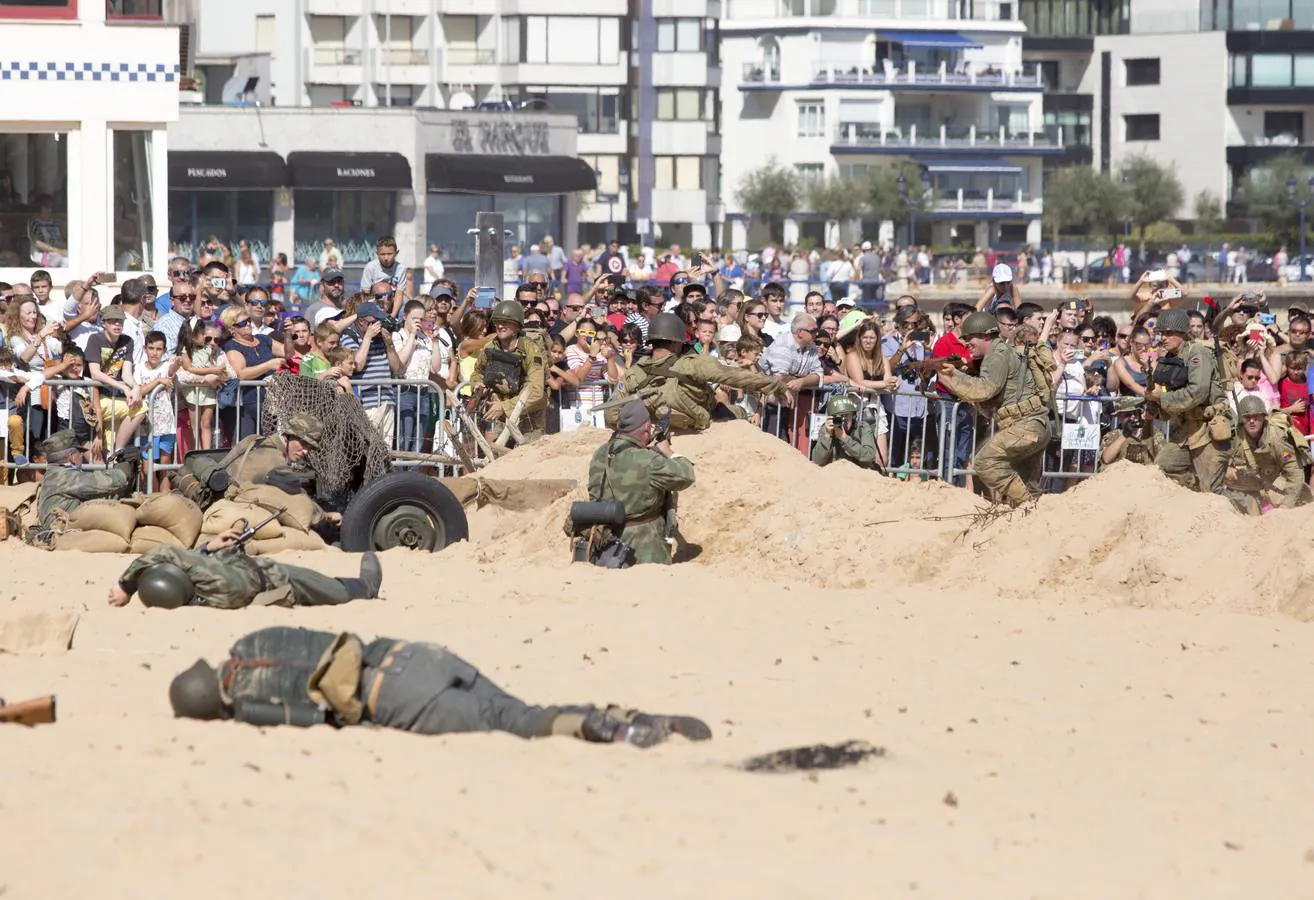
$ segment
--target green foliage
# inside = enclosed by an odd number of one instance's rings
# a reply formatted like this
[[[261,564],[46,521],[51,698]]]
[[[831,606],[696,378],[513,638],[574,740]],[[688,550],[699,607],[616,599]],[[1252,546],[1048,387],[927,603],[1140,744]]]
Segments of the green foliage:
[[[1299,210],[1289,197],[1287,180],[1295,178],[1295,200],[1308,203],[1311,198],[1310,169],[1298,155],[1288,154],[1273,159],[1263,166],[1251,169],[1237,188],[1237,199],[1249,216],[1257,221],[1261,227],[1270,231],[1281,241],[1291,243],[1298,242]]]
[[[923,183],[921,167],[910,161],[902,160],[894,167],[879,169],[870,175],[867,193],[867,206],[870,217],[879,221],[890,220],[898,226],[907,223],[913,211],[919,214],[930,209],[933,199]],[[904,176],[904,195],[900,193],[898,181],[900,175]]]
[[[772,227],[800,208],[801,187],[799,176],[794,169],[781,165],[773,156],[762,166],[746,174],[735,194],[741,207],[750,214],[763,219]]]
[[[1193,203],[1193,212],[1196,231],[1200,233],[1207,233],[1215,231],[1223,221],[1223,206],[1220,198],[1216,194],[1204,188],[1195,197]]]
[[[863,214],[865,197],[861,186],[836,176],[832,176],[826,179],[809,184],[807,192],[807,204],[809,209],[829,220],[843,221],[858,218]]]
[[[1124,216],[1126,205],[1125,194],[1121,187],[1108,176],[1087,165],[1075,164],[1055,171],[1047,180],[1044,193],[1044,220],[1054,233],[1055,246],[1062,227],[1117,230],[1115,224]]]
[[[1127,158],[1119,167],[1118,176],[1124,188],[1126,216],[1139,231],[1142,256],[1144,253],[1147,227],[1156,223],[1175,216],[1184,203],[1184,191],[1180,181],[1172,170],[1145,155],[1138,155]]]

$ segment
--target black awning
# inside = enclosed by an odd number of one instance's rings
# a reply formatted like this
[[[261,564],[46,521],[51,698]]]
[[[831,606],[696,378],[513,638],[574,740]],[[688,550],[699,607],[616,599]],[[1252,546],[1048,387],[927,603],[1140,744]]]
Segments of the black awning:
[[[427,192],[448,191],[491,194],[556,194],[595,190],[596,174],[591,166],[579,158],[559,156],[466,155],[430,154],[426,156]]]
[[[223,189],[272,190],[287,186],[286,164],[280,155],[271,151],[169,151],[168,156],[168,181],[170,189]]]
[[[409,161],[400,153],[354,153],[301,151],[289,153],[287,159],[290,185],[297,188],[324,189],[337,189],[409,190],[413,186]]]

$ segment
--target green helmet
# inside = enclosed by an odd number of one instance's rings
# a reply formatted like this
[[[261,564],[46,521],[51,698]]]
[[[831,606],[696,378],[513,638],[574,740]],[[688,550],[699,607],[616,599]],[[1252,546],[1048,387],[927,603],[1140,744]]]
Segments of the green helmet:
[[[1160,333],[1174,332],[1185,335],[1189,333],[1190,327],[1190,318],[1186,310],[1178,309],[1167,309],[1159,314],[1156,324],[1156,331]]]
[[[311,450],[318,450],[323,437],[323,422],[319,417],[307,412],[299,412],[292,415],[283,430],[285,436],[295,438]]]
[[[967,316],[963,321],[960,327],[960,332],[962,336],[999,334],[999,327],[997,319],[989,313],[984,311],[976,311]]]
[[[1263,399],[1257,396],[1248,395],[1241,398],[1237,404],[1237,410],[1238,416],[1242,418],[1255,415],[1266,416],[1268,412],[1267,407]]]
[[[216,670],[203,660],[198,660],[193,666],[176,676],[169,686],[169,699],[175,716],[195,719],[210,720],[223,717],[225,706]]]
[[[525,319],[524,309],[519,302],[512,300],[502,300],[493,306],[490,313],[490,319],[495,322],[499,320],[512,322],[519,326],[523,327]]]
[[[148,567],[139,574],[137,585],[137,592],[144,606],[155,608],[173,609],[189,604],[195,595],[194,585],[186,572],[178,566],[171,563],[159,563]]]
[[[857,409],[857,405],[853,399],[847,395],[838,395],[830,399],[826,407],[826,412],[832,416],[847,415],[856,413]]]
[[[684,344],[686,340],[686,330],[684,322],[676,315],[672,313],[660,313],[652,319],[648,329],[648,341],[669,341]]]

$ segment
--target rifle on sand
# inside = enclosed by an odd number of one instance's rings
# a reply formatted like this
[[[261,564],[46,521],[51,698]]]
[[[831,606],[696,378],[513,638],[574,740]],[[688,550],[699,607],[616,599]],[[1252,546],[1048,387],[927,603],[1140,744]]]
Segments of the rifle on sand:
[[[238,530],[238,537],[235,543],[223,549],[233,549],[241,547],[250,540],[266,525],[274,521],[287,511],[287,507],[279,507],[268,516],[253,526],[244,518],[239,518],[234,522],[231,530]],[[216,551],[211,551],[207,545],[200,551],[207,556]]]
[[[50,724],[56,722],[56,699],[54,694],[10,704],[0,700],[0,724],[17,724],[31,727],[41,724]]]

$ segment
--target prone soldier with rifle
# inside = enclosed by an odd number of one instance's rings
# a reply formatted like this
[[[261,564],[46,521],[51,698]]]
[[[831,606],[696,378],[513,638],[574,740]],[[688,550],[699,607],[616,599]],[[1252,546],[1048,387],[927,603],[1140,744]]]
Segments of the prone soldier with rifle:
[[[281,507],[253,526],[243,519],[196,550],[159,546],[136,559],[109,590],[109,604],[118,607],[125,606],[136,592],[146,607],[172,609],[188,605],[232,609],[255,605],[305,606],[342,604],[354,599],[377,598],[382,580],[382,568],[375,553],[363,554],[358,578],[334,578],[306,568],[280,563],[266,557],[249,557],[243,547],[261,528],[287,511]]]

